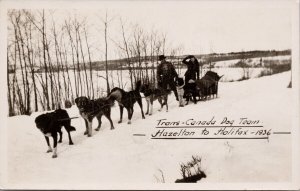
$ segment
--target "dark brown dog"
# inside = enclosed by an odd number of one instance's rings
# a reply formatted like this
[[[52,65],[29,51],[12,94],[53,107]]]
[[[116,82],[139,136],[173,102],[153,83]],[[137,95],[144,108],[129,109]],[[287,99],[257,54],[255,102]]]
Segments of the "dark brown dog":
[[[95,100],[91,100],[86,97],[82,96],[75,99],[75,102],[79,110],[80,114],[84,119],[85,120],[86,130],[83,135],[88,135],[88,137],[92,136],[92,122],[95,116],[98,120],[98,127],[94,130],[99,131],[102,122],[101,121],[102,115],[106,115],[105,116],[109,121],[111,125],[111,130],[115,129],[114,128],[113,123],[111,119],[111,107],[114,103],[112,101],[106,98],[100,98]]]
[[[140,92],[143,93],[145,98],[146,98],[147,106],[147,110],[146,114],[152,115],[153,109],[153,102],[157,99],[161,106],[162,107],[158,110],[160,111],[162,110],[164,105],[166,105],[166,110],[168,113],[168,94],[172,93],[171,92],[170,90],[165,90],[156,88],[152,88],[151,89],[150,84],[145,84],[141,86]],[[150,110],[149,112],[149,108],[150,106]]]
[[[142,99],[139,91],[141,86],[141,81],[136,82],[136,86],[135,90],[134,90],[127,92],[120,88],[116,87],[112,89],[108,97],[108,99],[115,101],[113,100],[115,100],[119,103],[120,113],[120,119],[118,123],[121,123],[122,121],[123,116],[123,112],[124,106],[127,110],[128,114],[128,124],[131,124],[131,120],[133,113],[133,107],[136,101],[138,103],[141,109],[142,117],[144,120],[145,118],[142,106]]]

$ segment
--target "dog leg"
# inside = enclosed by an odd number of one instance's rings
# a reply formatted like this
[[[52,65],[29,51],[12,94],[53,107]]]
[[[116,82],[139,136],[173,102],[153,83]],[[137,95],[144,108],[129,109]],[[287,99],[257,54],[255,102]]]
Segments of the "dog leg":
[[[161,104],[161,109],[160,107],[159,111],[162,111],[164,104]]]
[[[57,133],[56,133],[52,135],[53,139],[53,153],[52,158],[57,158]]]
[[[122,123],[123,113],[123,111],[124,107],[119,105],[120,111],[120,121],[119,119],[118,123]]]
[[[69,144],[69,145],[73,145],[74,144],[71,137],[70,132],[71,131],[66,131],[68,132]]]
[[[146,98],[147,108],[147,110],[145,114],[147,114],[145,115],[149,114],[149,98]]]
[[[92,135],[92,119],[88,119],[88,137],[91,137]]]
[[[128,124],[131,124],[131,120],[133,113],[133,108],[129,108],[127,109],[128,113]]]
[[[60,137],[58,143],[62,143],[62,134],[63,134],[61,130],[59,132]]]
[[[194,92],[193,97],[194,104],[197,104],[196,94]]]
[[[143,110],[142,100],[140,97],[137,101],[140,107],[142,115],[142,119],[145,119],[145,116]]]
[[[168,97],[165,97],[165,102],[164,100],[166,107],[166,112],[168,112]]]
[[[84,133],[84,135],[87,135],[88,133],[88,123],[87,119],[84,119],[85,123],[86,129]]]
[[[99,131],[102,123],[101,118],[102,118],[102,114],[100,114],[97,116],[98,122],[98,127],[94,130]]]
[[[104,114],[109,121],[111,126],[111,130],[115,129],[114,128],[114,126],[110,116],[110,112],[105,114]]]
[[[52,149],[50,145],[49,138],[50,137],[45,136],[45,137],[48,147],[47,153],[52,152]]]
[[[148,115],[152,115],[153,109],[153,101],[150,106],[150,114]]]
[[[189,101],[189,99],[190,95],[187,95],[186,98],[186,105],[188,105]]]
[[[161,110],[163,107],[162,99],[160,98],[158,98],[159,104],[160,102],[161,108],[157,111],[161,111]]]

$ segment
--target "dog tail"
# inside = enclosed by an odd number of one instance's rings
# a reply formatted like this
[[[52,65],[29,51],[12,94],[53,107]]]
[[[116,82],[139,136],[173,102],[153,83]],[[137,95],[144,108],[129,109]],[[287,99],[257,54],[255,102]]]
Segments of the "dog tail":
[[[141,84],[142,85],[140,80],[136,82],[136,84],[135,91],[138,92],[139,92],[141,88]]]
[[[112,107],[114,105],[116,98],[114,95],[110,95],[104,98],[100,98],[98,99],[103,100],[101,101],[103,105],[101,106],[103,107],[108,106]]]
[[[111,105],[111,107],[114,103],[116,99],[116,96],[115,96],[111,94],[105,98],[105,101],[106,103]]]
[[[70,131],[76,131],[76,128],[72,126],[69,126],[65,128],[67,129],[65,130]]]
[[[114,104],[115,100],[115,98],[108,97],[107,99],[107,103],[111,108]]]

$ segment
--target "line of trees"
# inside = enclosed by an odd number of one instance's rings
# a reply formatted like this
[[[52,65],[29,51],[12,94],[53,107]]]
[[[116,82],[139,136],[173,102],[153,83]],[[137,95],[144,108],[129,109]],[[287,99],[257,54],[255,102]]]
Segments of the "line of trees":
[[[118,48],[119,56],[124,59],[125,63],[122,67],[118,67],[118,69],[126,68],[129,72],[130,84],[129,84],[131,88],[134,88],[134,84],[139,80],[155,85],[156,83],[156,69],[158,62],[157,57],[161,54],[167,54],[174,64],[178,64],[179,60],[178,59],[174,60],[175,56],[181,54],[182,50],[182,46],[177,47],[173,48],[167,43],[167,34],[158,32],[154,30],[148,31],[144,30],[141,26],[137,24],[132,26],[126,26],[126,24],[121,18],[119,21],[120,25],[120,29],[122,38],[118,41],[112,40],[112,41]],[[122,88],[123,88],[124,83],[119,83]],[[128,32],[131,31],[131,33]]]
[[[8,23],[7,61],[8,69],[7,81],[8,93],[9,116],[21,114],[29,114],[35,111],[53,110],[64,106],[64,102],[67,100],[73,103],[75,98],[79,96],[86,96],[92,99],[103,96],[109,92],[111,87],[117,86],[123,88],[134,88],[136,81],[140,80],[149,82],[155,84],[156,75],[157,57],[160,54],[167,54],[174,57],[182,52],[182,47],[172,49],[167,42],[167,35],[158,33],[154,30],[150,32],[146,31],[139,25],[129,25],[121,19],[109,19],[107,12],[104,19],[100,18],[101,30],[95,41],[103,42],[104,51],[99,51],[93,44],[93,39],[90,38],[91,28],[95,27],[90,25],[86,18],[78,18],[75,14],[69,15],[68,18],[57,20],[55,16],[56,12],[52,10],[10,10],[8,13]],[[125,59],[125,64],[115,71],[108,70],[108,48],[114,47],[117,56],[121,59]],[[92,64],[95,63],[96,56],[102,54],[105,58],[105,76],[98,71],[93,69]],[[110,27],[112,22],[117,23],[120,27],[119,38],[113,38],[110,34]],[[122,70],[123,66],[129,70]],[[147,68],[141,71],[142,66]],[[129,75],[129,80],[125,78]],[[99,83],[104,80],[105,83]]]
[[[67,19],[58,26],[53,18],[54,12],[42,10],[33,12],[29,10],[9,10],[8,15],[9,22],[8,31],[7,61],[8,69],[13,68],[13,73],[9,73],[7,81],[8,89],[9,116],[20,114],[29,114],[33,111],[46,110],[51,110],[63,107],[64,100],[74,100],[74,97],[85,95],[91,98],[95,97],[92,71],[90,45],[88,37],[88,32],[85,20],[78,20],[76,17]]]

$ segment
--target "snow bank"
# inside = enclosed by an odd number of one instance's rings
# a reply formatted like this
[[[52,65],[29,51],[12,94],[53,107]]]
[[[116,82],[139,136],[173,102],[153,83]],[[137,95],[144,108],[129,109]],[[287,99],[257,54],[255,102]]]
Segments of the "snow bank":
[[[76,127],[77,131],[71,134],[75,145],[69,146],[66,131],[62,142],[58,147],[58,158],[52,159],[50,154],[46,153],[47,147],[43,135],[35,128],[34,119],[39,113],[35,113],[30,116],[17,116],[8,118],[8,125],[7,144],[8,152],[6,156],[8,162],[6,175],[8,180],[4,188],[17,189],[40,189],[44,188],[51,189],[99,189],[107,186],[112,187],[119,185],[130,185],[144,183],[158,183],[157,177],[161,177],[160,169],[163,173],[166,183],[172,183],[181,176],[179,171],[180,163],[189,161],[192,155],[202,156],[202,168],[208,177],[199,181],[201,183],[280,182],[291,181],[291,135],[270,135],[269,140],[158,140],[150,139],[151,134],[155,132],[155,127],[159,119],[177,120],[198,119],[206,119],[227,117],[237,119],[244,117],[262,120],[264,126],[272,128],[272,131],[291,131],[291,116],[288,111],[292,108],[292,94],[291,89],[286,88],[289,82],[291,73],[287,72],[279,74],[245,81],[219,84],[219,98],[180,108],[172,94],[169,100],[169,112],[162,111],[158,112],[158,102],[154,104],[153,115],[142,119],[139,107],[135,105],[132,124],[127,125],[127,111],[124,112],[124,120],[123,124],[118,124],[119,112],[117,105],[112,108],[112,117],[116,130],[111,130],[107,119],[103,118],[102,128],[99,132],[93,131],[93,135],[90,139],[83,135],[85,128],[82,118],[72,120],[72,125]],[[74,106],[68,110],[70,117],[79,116],[78,109]],[[97,127],[97,120],[94,120],[93,127]],[[147,136],[132,136],[139,133]],[[144,101],[144,111],[147,105]]]

